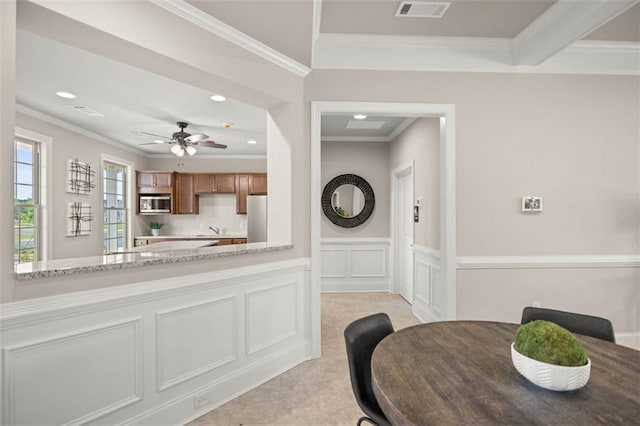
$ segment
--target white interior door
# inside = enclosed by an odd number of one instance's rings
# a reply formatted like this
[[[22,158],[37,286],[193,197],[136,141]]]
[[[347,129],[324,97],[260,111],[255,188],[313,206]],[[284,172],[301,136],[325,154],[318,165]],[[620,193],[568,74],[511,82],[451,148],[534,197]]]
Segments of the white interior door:
[[[399,291],[400,295],[410,303],[413,303],[414,285],[413,261],[414,226],[413,215],[413,175],[410,174],[399,178],[397,207],[398,215],[398,230],[397,234],[398,238],[398,267]]]

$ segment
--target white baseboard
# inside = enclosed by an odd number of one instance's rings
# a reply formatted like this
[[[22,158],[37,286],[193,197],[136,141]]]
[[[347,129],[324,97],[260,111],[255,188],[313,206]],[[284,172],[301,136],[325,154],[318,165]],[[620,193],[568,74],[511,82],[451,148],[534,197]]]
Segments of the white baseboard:
[[[323,282],[321,285],[321,292],[388,292],[390,288],[390,283],[386,281],[381,282],[371,281],[356,283],[347,281],[339,282]]]
[[[307,343],[301,343],[253,363],[240,370],[234,372],[213,382],[195,389],[126,421],[125,425],[147,425],[151,426],[164,425],[183,425],[230,401],[292,368],[310,358],[306,354]],[[208,393],[212,401],[194,411],[194,399]]]

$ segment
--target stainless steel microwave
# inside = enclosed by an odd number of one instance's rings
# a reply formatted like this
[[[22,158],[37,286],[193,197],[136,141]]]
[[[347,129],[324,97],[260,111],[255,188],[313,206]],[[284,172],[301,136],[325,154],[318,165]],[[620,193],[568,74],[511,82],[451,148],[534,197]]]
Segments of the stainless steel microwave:
[[[139,198],[139,207],[140,213],[171,213],[171,195],[141,195]]]

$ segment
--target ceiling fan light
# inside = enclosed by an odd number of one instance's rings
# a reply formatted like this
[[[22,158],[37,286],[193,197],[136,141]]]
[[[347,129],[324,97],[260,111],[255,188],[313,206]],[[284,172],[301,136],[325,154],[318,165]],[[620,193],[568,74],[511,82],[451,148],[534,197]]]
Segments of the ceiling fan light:
[[[177,145],[173,145],[170,150],[173,154],[178,155],[180,154],[178,154],[182,149],[182,147],[181,146],[176,144]]]
[[[186,147],[186,151],[189,156],[191,156],[195,155],[197,151],[195,147],[189,145],[189,146]]]
[[[185,155],[185,151],[184,148],[181,147],[179,151],[176,154],[177,157],[182,157]]]

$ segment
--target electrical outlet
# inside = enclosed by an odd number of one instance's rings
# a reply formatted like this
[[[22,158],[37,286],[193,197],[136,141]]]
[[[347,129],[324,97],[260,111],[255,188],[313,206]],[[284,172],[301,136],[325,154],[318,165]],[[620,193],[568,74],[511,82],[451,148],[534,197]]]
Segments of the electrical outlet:
[[[536,307],[538,308],[542,307],[542,305],[541,301],[535,300],[533,301],[532,302],[532,307]]]
[[[194,404],[194,409],[198,409],[211,403],[212,402],[210,390],[202,393],[195,396],[193,400]]]

